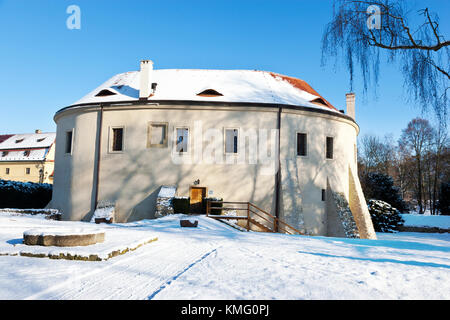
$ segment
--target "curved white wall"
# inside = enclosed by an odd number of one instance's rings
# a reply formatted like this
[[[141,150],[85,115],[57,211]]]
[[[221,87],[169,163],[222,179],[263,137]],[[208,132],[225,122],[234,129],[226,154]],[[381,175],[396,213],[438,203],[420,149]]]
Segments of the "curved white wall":
[[[144,106],[105,107],[103,114],[99,184],[99,200],[115,201],[117,205],[116,221],[127,221],[154,217],[156,196],[161,185],[178,185],[178,195],[189,196],[189,188],[195,180],[200,179],[200,186],[207,187],[214,197],[222,197],[226,201],[249,201],[274,214],[275,210],[275,175],[266,173],[266,167],[260,163],[228,164],[207,163],[191,164],[175,164],[172,160],[172,140],[167,148],[147,148],[148,122],[168,122],[170,140],[177,126],[189,127],[192,135],[200,119],[203,133],[214,128],[223,134],[224,128],[239,128],[240,132],[255,130],[259,134],[259,129],[271,131],[277,128],[278,108],[238,106]],[[282,188],[280,206],[280,217],[309,233],[325,235],[326,231],[325,203],[321,200],[321,190],[326,188],[327,177],[334,189],[348,195],[348,165],[354,165],[354,146],[356,142],[357,126],[351,121],[340,117],[317,112],[284,109],[281,118],[281,140],[280,151]],[[61,210],[65,219],[75,220],[90,219],[93,212],[95,193],[95,176],[96,140],[100,112],[98,107],[69,109],[58,112],[55,117],[57,129],[54,190],[52,206]],[[122,153],[108,153],[109,131],[111,126],[124,126],[124,149]],[[308,156],[299,158],[296,154],[296,132],[308,133]],[[334,160],[325,160],[325,139],[326,135],[334,137]],[[73,150],[71,155],[65,154],[65,132],[74,129]],[[192,156],[201,147],[204,151],[211,146],[212,141],[204,141],[201,145],[191,145]],[[246,155],[253,145],[246,141]],[[223,141],[216,141],[218,147],[223,146]]]

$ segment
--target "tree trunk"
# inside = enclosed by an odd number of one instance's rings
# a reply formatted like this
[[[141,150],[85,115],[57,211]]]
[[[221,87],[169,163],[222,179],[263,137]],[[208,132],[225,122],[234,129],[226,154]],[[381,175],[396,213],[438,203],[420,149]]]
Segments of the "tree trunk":
[[[437,214],[436,204],[437,200],[437,195],[436,197],[438,182],[439,177],[439,173],[440,167],[439,169],[440,155],[440,149],[439,147],[436,153],[435,168],[433,186],[433,214]]]
[[[423,185],[422,178],[421,161],[420,156],[417,156],[418,172],[418,200],[419,210],[419,214],[423,214],[422,191],[422,187]]]

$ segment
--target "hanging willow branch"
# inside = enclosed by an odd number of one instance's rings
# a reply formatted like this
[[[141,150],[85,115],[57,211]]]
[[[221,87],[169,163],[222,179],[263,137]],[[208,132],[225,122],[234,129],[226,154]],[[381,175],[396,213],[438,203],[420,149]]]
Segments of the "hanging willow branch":
[[[448,89],[450,85],[450,43],[440,31],[439,26],[439,18],[427,8],[416,10],[408,10],[406,6],[407,2],[399,0],[378,0],[368,1],[346,0],[335,0],[333,7],[333,18],[326,26],[322,40],[322,63],[325,64],[328,57],[343,58],[349,71],[351,89],[353,89],[353,82],[355,70],[358,65],[363,79],[363,89],[366,93],[369,87],[375,88],[378,83],[380,58],[384,55],[390,63],[398,63],[404,79],[404,84],[410,98],[421,105],[424,112],[431,106],[441,122],[447,120],[448,98]],[[372,27],[368,21],[374,14],[368,7],[375,6],[379,9],[379,25]]]

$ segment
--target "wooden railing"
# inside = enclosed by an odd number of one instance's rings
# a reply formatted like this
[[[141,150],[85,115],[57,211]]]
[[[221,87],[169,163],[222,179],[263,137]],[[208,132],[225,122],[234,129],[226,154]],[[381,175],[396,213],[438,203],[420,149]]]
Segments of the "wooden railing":
[[[229,220],[246,220],[246,229],[250,230],[252,225],[254,225],[266,232],[283,232],[289,234],[303,234],[303,233],[282,220],[272,215],[250,202],[232,202],[207,200],[206,215],[211,218]],[[232,210],[238,213],[242,212],[244,214],[232,215],[222,214],[222,211],[229,211]],[[212,210],[221,212],[217,214],[212,214]]]

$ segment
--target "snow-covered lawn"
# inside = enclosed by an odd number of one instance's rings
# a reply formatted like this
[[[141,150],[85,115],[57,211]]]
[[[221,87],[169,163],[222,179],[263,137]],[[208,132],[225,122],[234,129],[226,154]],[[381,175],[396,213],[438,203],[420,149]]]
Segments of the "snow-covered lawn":
[[[57,258],[67,257],[71,258],[76,257],[76,259],[106,260],[116,255],[137,249],[141,246],[157,240],[157,236],[147,230],[127,228],[120,228],[116,226],[104,225],[99,225],[94,223],[74,222],[46,220],[44,215],[33,216],[21,215],[16,215],[13,213],[0,213],[0,256],[8,255],[15,256],[20,255],[52,257]],[[23,244],[23,237],[24,233],[29,234],[53,235],[105,233],[105,238],[104,242],[99,243],[87,246],[69,247],[35,246],[30,246]]]
[[[0,299],[450,299],[450,234],[416,233],[377,234],[379,240],[370,240],[312,237],[238,231],[222,223],[203,216],[196,217],[199,221],[198,228],[180,228],[179,221],[182,215],[173,215],[168,217],[125,224],[100,225],[106,230],[106,237],[122,229],[121,237],[131,234],[138,234],[141,238],[155,236],[159,239],[134,251],[101,262],[58,260],[17,256],[0,256]],[[70,225],[86,228],[99,228],[99,225],[77,222],[58,222],[35,217],[0,215],[0,248],[19,245],[22,232],[34,227]]]
[[[404,225],[410,227],[432,227],[444,229],[450,229],[450,216],[440,215],[436,215],[414,214],[402,214],[401,216],[405,221]]]

